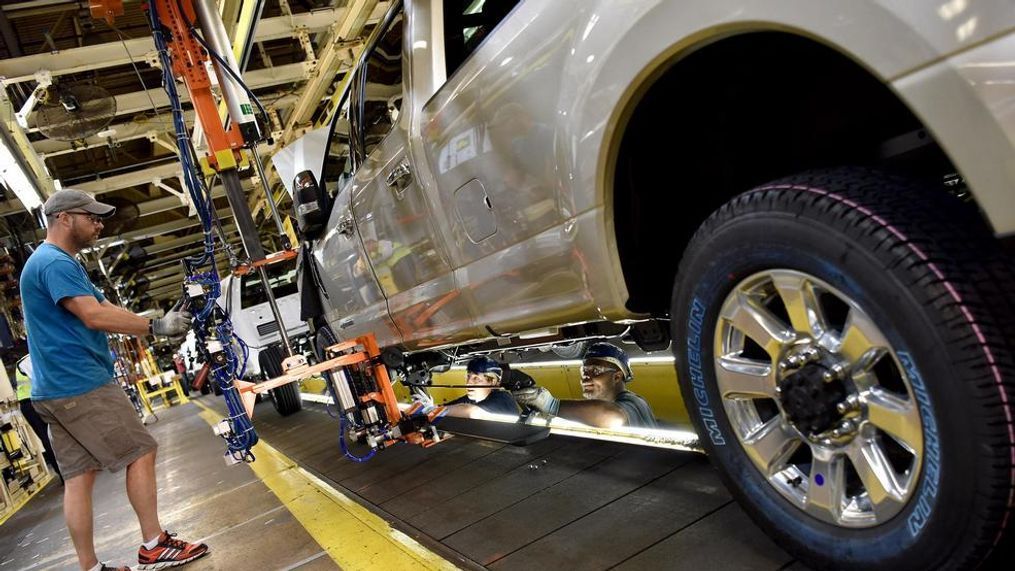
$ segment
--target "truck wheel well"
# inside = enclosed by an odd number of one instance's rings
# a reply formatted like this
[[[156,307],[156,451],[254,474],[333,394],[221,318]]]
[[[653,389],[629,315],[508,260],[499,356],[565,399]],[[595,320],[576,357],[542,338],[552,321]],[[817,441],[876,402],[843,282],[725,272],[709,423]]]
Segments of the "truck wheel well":
[[[617,243],[629,294],[628,309],[660,315],[668,314],[673,279],[685,245],[708,215],[735,195],[767,181],[811,169],[845,165],[873,165],[936,179],[937,186],[954,168],[918,120],[888,87],[864,68],[833,49],[809,39],[782,32],[761,32],[729,37],[683,56],[664,71],[634,103],[616,153],[613,204]]]

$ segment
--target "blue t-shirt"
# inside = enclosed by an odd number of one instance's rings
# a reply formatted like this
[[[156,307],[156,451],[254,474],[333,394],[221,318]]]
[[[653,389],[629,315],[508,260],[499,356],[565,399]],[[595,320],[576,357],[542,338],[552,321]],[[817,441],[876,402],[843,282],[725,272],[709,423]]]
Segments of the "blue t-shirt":
[[[42,400],[71,397],[91,391],[110,381],[113,376],[113,364],[109,351],[106,333],[89,329],[79,318],[59,304],[63,298],[92,295],[101,303],[106,299],[90,281],[85,270],[77,260],[56,246],[44,242],[29,258],[21,274],[20,289],[28,338],[29,352],[32,357],[33,371],[32,400]]]

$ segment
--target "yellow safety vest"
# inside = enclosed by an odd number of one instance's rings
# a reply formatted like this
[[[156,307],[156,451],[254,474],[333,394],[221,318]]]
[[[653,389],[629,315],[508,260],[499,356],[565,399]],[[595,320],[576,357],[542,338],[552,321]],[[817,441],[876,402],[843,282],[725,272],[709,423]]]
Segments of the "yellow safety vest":
[[[31,379],[15,366],[16,374],[17,389],[16,391],[18,400],[21,401],[29,399],[31,395]]]

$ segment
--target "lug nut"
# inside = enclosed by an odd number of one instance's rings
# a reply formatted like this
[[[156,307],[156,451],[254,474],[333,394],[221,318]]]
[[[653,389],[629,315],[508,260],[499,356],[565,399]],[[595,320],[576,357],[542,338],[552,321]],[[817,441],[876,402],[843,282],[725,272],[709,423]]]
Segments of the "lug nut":
[[[859,398],[855,395],[849,395],[845,400],[837,404],[836,407],[839,414],[845,414],[852,411],[858,410],[860,405]]]
[[[847,368],[841,364],[837,363],[830,366],[823,375],[823,379],[826,383],[841,379],[847,371]]]
[[[817,360],[819,356],[818,350],[813,347],[807,346],[787,355],[779,364],[780,369],[784,370],[788,368],[799,368],[808,363]]]

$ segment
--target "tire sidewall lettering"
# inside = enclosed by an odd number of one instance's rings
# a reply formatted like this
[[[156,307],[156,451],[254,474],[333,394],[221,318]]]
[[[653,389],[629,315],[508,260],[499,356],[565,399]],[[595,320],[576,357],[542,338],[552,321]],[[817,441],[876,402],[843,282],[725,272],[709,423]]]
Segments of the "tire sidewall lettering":
[[[920,486],[914,498],[913,512],[907,517],[907,525],[911,537],[916,538],[922,532],[933,512],[938,494],[941,469],[941,461],[940,442],[937,425],[928,391],[912,357],[908,351],[897,351],[897,355],[910,380],[923,426],[924,440],[924,454]]]
[[[714,446],[726,446],[726,440],[714,413],[706,387],[703,369],[701,344],[705,313],[705,306],[697,296],[692,300],[687,325],[687,364],[694,397],[701,420],[709,439]]]

